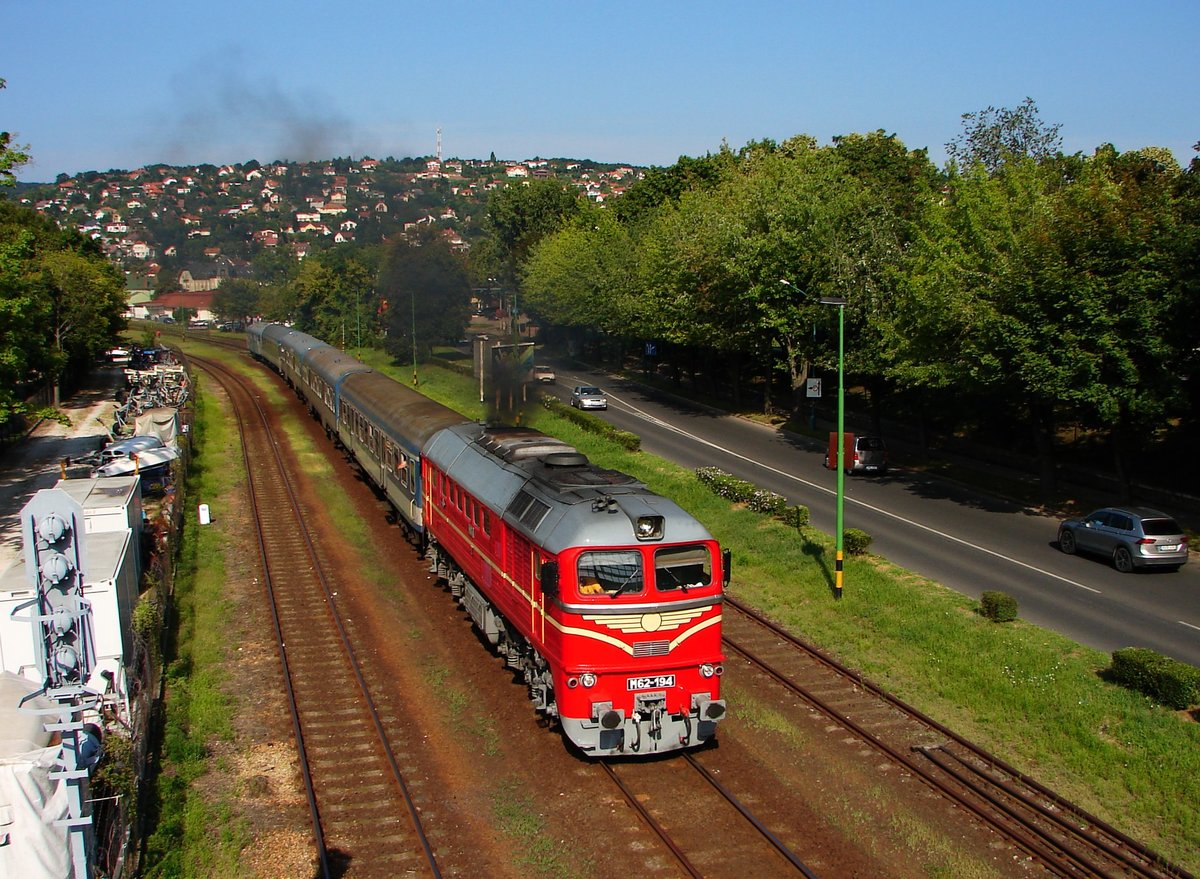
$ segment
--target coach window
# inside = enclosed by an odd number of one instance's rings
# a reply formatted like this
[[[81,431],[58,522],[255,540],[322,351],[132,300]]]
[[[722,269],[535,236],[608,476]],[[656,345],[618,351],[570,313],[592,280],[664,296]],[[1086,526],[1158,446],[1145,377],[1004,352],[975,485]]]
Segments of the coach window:
[[[659,591],[680,590],[686,593],[689,588],[698,588],[710,585],[712,580],[711,569],[711,555],[707,547],[703,545],[658,548],[654,553],[655,567],[655,586]]]
[[[636,551],[589,551],[580,554],[577,564],[577,575],[580,594],[612,597],[641,593],[644,588],[642,555]]]

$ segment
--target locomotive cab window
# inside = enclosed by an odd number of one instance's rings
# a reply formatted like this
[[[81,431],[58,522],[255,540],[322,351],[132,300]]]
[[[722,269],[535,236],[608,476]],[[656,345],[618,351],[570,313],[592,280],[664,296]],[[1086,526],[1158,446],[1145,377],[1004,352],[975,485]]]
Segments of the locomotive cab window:
[[[614,597],[641,593],[644,589],[643,564],[641,554],[635,551],[591,551],[580,554],[577,565],[577,573],[580,595],[589,595]]]
[[[660,591],[681,590],[685,593],[688,588],[697,588],[710,585],[712,581],[711,555],[707,547],[699,545],[660,548],[655,551],[655,588]]]

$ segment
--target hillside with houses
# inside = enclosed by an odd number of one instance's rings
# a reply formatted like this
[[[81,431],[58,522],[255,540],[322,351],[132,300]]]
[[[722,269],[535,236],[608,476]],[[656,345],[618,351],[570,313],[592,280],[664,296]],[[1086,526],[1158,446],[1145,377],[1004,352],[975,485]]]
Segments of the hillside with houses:
[[[225,279],[261,276],[283,260],[301,260],[318,250],[376,244],[397,236],[434,230],[454,249],[467,251],[483,233],[481,222],[489,191],[510,184],[551,177],[569,184],[595,204],[618,196],[643,175],[643,169],[581,160],[541,159],[507,162],[493,159],[483,160],[424,158],[402,159],[338,159],[316,162],[285,162],[187,166],[153,165],[135,169],[62,175],[52,184],[22,184],[10,197],[97,241],[124,271],[131,317],[154,317],[184,306],[202,317]]]

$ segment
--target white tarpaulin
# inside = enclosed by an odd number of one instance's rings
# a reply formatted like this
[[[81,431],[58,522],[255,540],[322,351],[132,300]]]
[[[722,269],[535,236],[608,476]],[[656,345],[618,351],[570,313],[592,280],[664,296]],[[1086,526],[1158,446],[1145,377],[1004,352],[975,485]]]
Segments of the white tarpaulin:
[[[161,407],[147,410],[136,418],[134,434],[159,436],[165,446],[172,447],[177,446],[177,438],[179,431],[178,410],[174,408]]]
[[[67,789],[49,775],[59,767],[55,761],[61,749],[57,744],[47,747],[50,738],[42,728],[44,718],[18,709],[20,700],[38,687],[25,678],[7,672],[0,674],[0,877],[18,877],[22,879],[70,879],[73,873],[66,828],[55,824],[68,816]],[[49,700],[39,697],[26,704],[30,707],[51,707]]]

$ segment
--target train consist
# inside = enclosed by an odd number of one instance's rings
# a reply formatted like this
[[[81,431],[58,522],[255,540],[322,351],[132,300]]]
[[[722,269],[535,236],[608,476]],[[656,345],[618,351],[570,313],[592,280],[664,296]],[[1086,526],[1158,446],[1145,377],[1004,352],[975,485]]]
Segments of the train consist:
[[[399,513],[403,525],[491,645],[524,678],[536,710],[557,721],[568,739],[590,756],[645,755],[701,745],[712,738],[726,710],[720,695],[722,591],[729,574],[729,556],[694,518],[629,475],[595,466],[573,447],[529,428],[478,425],[316,338],[277,324],[256,323],[247,328],[249,352],[279,372],[336,442],[343,446]]]

